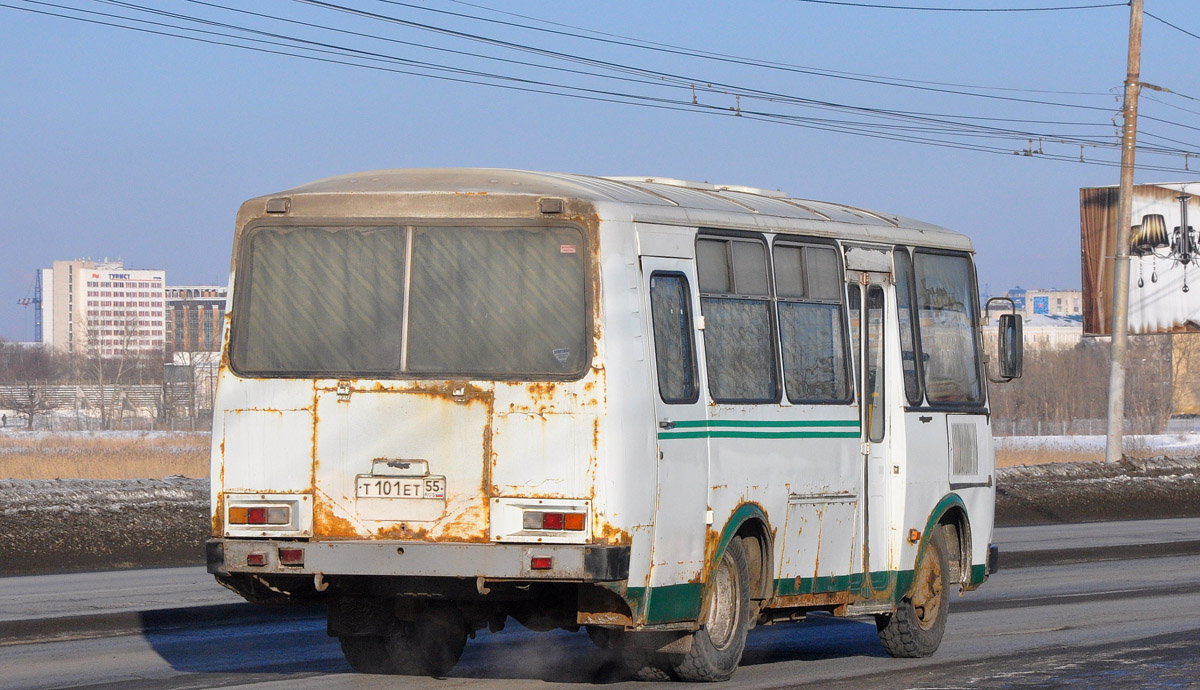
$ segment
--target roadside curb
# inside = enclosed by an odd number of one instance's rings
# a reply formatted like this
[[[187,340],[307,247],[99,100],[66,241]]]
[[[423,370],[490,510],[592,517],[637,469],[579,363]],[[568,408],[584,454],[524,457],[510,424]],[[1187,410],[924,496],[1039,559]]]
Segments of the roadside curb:
[[[206,605],[43,618],[0,621],[0,646],[29,643],[166,632],[170,630],[289,621],[324,620],[323,606],[310,604],[269,608],[247,603],[230,604]]]
[[[1006,553],[1001,551],[998,572],[1008,569],[1015,569],[1040,566],[1059,565],[1137,558],[1149,558],[1195,554],[1200,553],[1200,540],[1186,540],[1160,543],[1128,544],[1109,546],[1019,551]]]

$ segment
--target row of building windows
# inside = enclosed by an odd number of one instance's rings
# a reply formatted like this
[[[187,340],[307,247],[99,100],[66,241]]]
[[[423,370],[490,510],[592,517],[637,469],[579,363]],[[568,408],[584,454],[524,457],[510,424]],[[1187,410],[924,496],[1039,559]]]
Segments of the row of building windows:
[[[89,311],[99,307],[121,307],[134,308],[138,307],[147,308],[156,308],[161,313],[163,306],[162,302],[146,301],[124,301],[102,300],[88,300],[86,304]]]
[[[144,281],[87,281],[86,287],[107,288],[140,289],[152,288],[157,289],[161,289],[164,285],[159,281],[148,282]]]
[[[93,297],[118,297],[141,298],[162,298],[162,293],[145,291],[116,291],[94,290],[88,290],[86,296]]]

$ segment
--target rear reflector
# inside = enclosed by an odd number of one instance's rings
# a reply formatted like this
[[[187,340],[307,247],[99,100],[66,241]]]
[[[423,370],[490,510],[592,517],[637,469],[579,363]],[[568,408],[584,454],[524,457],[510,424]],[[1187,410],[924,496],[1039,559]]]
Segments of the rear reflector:
[[[246,561],[248,566],[265,566],[267,561],[266,553],[262,552],[254,552],[247,554]]]
[[[280,548],[278,551],[279,561],[281,565],[290,566],[303,566],[304,562],[304,550],[301,548]]]
[[[532,557],[530,565],[531,570],[548,570],[552,569],[552,557]]]

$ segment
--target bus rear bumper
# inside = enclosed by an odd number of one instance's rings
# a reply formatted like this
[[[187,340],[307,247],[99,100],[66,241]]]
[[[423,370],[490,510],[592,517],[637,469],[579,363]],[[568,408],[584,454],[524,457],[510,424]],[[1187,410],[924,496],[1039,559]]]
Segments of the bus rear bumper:
[[[213,539],[206,543],[208,572],[215,575],[246,574],[407,576],[597,582],[626,580],[629,573],[630,547],[623,546],[544,544],[484,544],[436,543],[383,540],[312,542],[281,540]]]

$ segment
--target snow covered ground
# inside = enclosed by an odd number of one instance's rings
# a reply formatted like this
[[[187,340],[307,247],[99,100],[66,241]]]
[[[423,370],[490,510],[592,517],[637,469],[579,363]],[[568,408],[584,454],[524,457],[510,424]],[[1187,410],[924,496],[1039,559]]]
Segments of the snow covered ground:
[[[1104,452],[1106,444],[1106,437],[1102,435],[1075,435],[1073,436],[1024,436],[996,437],[994,441],[996,450],[1059,450],[1067,452]],[[1127,451],[1133,451],[1143,455],[1191,456],[1200,454],[1200,433],[1187,433],[1183,434],[1129,435],[1124,438],[1124,446]]]

